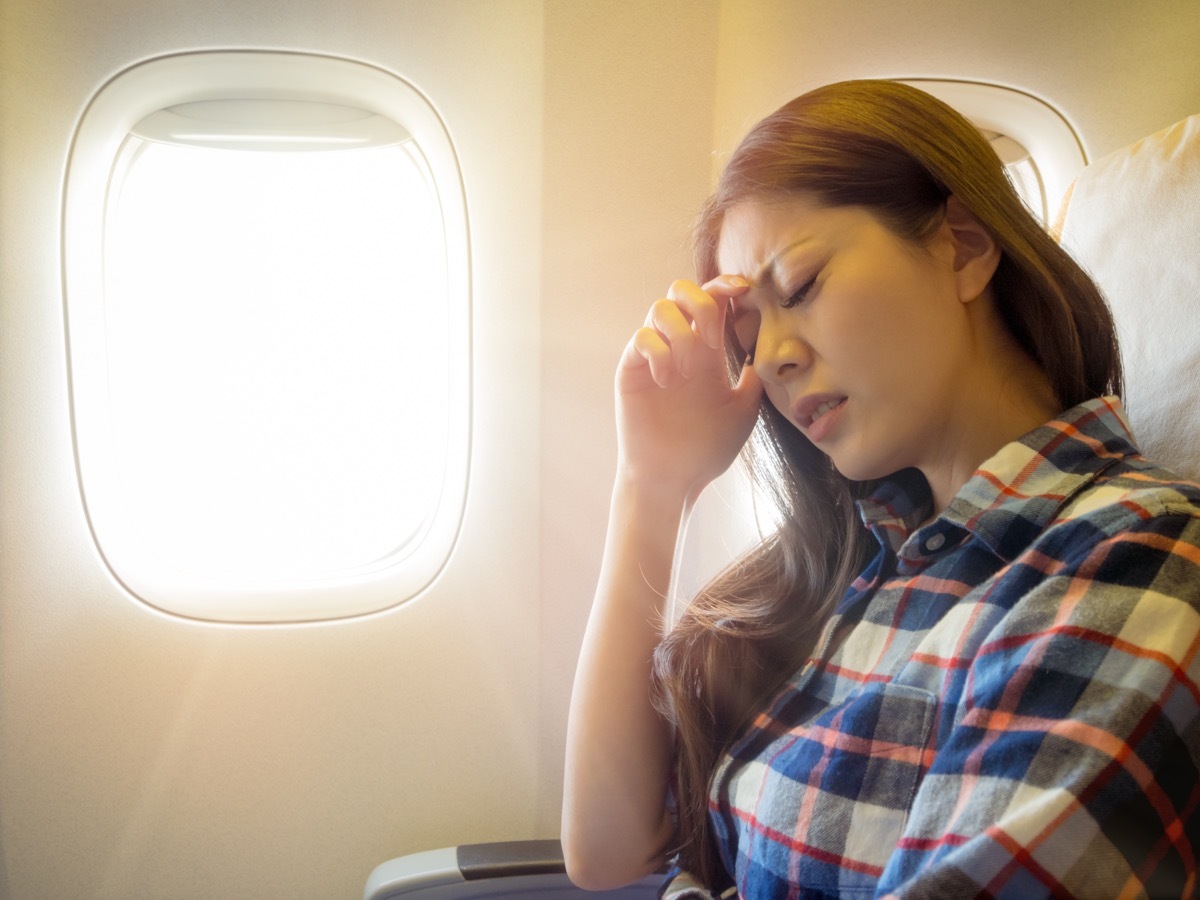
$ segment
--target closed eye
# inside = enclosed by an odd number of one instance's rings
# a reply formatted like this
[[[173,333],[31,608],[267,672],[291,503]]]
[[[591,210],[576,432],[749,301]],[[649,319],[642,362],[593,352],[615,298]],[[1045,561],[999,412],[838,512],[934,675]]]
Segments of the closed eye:
[[[789,309],[794,307],[806,300],[817,280],[815,276],[784,300],[780,306],[785,309]]]

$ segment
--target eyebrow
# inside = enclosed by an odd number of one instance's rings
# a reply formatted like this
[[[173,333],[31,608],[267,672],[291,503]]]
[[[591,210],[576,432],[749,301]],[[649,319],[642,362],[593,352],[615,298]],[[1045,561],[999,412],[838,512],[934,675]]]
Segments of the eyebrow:
[[[776,289],[779,288],[778,264],[781,257],[793,249],[799,246],[809,242],[813,239],[811,235],[790,242],[775,253],[760,267],[754,277],[749,279],[752,291],[761,289],[763,276],[770,272]],[[745,314],[747,310],[737,302],[738,298],[730,298],[729,307],[735,320]]]
[[[765,263],[759,269],[753,278],[749,279],[753,287],[759,287],[763,277],[769,270],[772,274],[772,280],[778,285],[777,268],[780,258],[795,247],[810,242],[813,237],[807,236],[790,243],[779,250]]]

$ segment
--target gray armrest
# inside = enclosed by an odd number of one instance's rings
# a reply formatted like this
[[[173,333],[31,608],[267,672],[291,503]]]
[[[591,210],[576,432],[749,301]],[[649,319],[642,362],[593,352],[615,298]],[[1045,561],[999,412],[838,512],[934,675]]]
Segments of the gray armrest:
[[[364,900],[392,900],[403,897],[407,900],[464,900],[468,898],[508,898],[535,897],[539,900],[564,900],[588,897],[609,900],[643,900],[655,897],[663,879],[659,874],[651,875],[634,885],[614,891],[585,892],[573,886],[566,875],[560,842],[556,840],[537,840],[466,845],[423,852],[397,858],[381,864],[371,873],[364,891]]]

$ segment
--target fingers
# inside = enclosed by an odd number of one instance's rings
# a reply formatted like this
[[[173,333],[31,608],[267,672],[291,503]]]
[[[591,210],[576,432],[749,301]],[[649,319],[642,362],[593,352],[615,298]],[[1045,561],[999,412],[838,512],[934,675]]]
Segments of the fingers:
[[[626,349],[622,362],[622,368],[633,369],[645,366],[649,368],[651,379],[660,387],[667,387],[670,383],[675,365],[672,355],[671,347],[659,332],[649,326],[638,329]]]
[[[661,388],[670,384],[675,373],[687,379],[704,364],[711,365],[721,357],[718,351],[724,350],[724,323],[730,297],[736,296],[748,289],[748,282],[737,276],[720,276],[701,287],[690,281],[680,280],[673,283],[665,297],[652,304],[643,327],[636,332],[627,350],[634,352],[639,359],[632,359],[627,352],[626,364],[638,365],[643,359],[648,364],[653,379]]]
[[[745,293],[750,287],[750,283],[740,275],[720,275],[701,286],[701,290],[714,296],[726,299],[738,296]]]
[[[752,414],[759,406],[765,387],[761,379],[753,365],[744,365],[737,382],[734,386],[734,394],[744,408]]]
[[[699,287],[689,281],[675,281],[667,296],[679,300],[690,311],[698,332],[712,349],[719,350],[724,347],[724,323],[728,308],[728,299],[744,294],[749,288],[749,283],[740,276],[721,275]]]

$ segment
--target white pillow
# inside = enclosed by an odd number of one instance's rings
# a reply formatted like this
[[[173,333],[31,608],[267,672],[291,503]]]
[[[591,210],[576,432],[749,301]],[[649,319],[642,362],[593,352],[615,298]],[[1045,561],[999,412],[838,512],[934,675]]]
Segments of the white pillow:
[[[1086,166],[1065,199],[1057,226],[1062,244],[1096,278],[1112,306],[1117,323],[1126,377],[1125,404],[1136,436],[1145,455],[1187,477],[1200,479],[1200,115],[1195,115]]]

